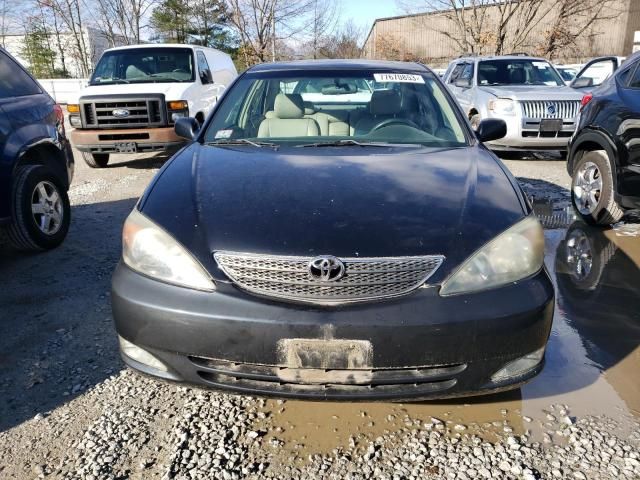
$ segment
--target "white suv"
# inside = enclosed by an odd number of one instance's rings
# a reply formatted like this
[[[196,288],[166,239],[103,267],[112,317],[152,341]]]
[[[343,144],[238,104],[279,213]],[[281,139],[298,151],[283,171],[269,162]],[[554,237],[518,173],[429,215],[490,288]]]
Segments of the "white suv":
[[[451,62],[442,78],[453,93],[474,128],[485,118],[501,118],[507,123],[507,135],[499,140],[491,142],[487,145],[494,150],[557,150],[566,151],[568,142],[575,129],[577,115],[579,111],[582,94],[566,86],[556,69],[546,59],[517,55],[486,57],[462,57]]]
[[[68,105],[70,123],[75,128],[70,135],[74,146],[81,151],[87,164],[93,168],[106,167],[111,153],[129,153],[159,151],[181,144],[184,140],[175,134],[174,125],[176,118],[194,116],[201,124],[221,94],[237,76],[234,64],[227,54],[214,49],[191,45],[171,44],[149,44],[123,47],[106,50],[100,59],[87,87],[81,91],[77,102]]]

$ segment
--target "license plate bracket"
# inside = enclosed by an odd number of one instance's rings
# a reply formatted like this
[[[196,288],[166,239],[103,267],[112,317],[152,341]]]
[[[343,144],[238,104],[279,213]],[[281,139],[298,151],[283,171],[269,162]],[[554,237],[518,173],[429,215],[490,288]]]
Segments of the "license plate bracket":
[[[136,153],[137,151],[137,146],[135,142],[118,142],[120,143],[115,143],[115,147],[118,153]]]
[[[364,340],[326,339],[311,339],[289,338],[278,341],[278,351],[281,363],[290,368],[335,369],[353,369],[372,368],[373,350],[371,342]]]
[[[540,132],[557,132],[562,130],[563,123],[563,119],[541,119],[539,128]]]

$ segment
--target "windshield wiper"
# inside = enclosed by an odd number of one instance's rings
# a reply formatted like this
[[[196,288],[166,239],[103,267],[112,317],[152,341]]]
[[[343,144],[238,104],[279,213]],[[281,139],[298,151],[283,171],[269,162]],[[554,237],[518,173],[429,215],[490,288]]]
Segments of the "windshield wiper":
[[[343,146],[348,146],[371,147],[386,147],[407,146],[407,144],[399,144],[379,142],[361,142],[356,140],[350,139],[343,139],[341,140],[331,141],[306,144],[299,145],[296,147],[320,147]]]
[[[270,142],[254,141],[242,138],[238,139],[221,139],[212,141],[205,144],[208,145],[219,146],[242,145],[250,145],[259,148],[265,147],[269,147],[273,148],[277,150],[280,145]]]

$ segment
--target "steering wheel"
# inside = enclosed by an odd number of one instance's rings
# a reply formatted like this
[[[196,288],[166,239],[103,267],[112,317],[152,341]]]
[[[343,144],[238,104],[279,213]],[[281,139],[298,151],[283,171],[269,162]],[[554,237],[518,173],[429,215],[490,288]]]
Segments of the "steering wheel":
[[[178,68],[177,68],[172,71],[174,73],[190,73],[185,70],[186,69]]]
[[[392,125],[404,125],[412,127],[417,129],[422,130],[417,124],[412,121],[407,119],[396,118],[387,119],[382,121],[376,125],[371,129],[371,133],[385,127]]]

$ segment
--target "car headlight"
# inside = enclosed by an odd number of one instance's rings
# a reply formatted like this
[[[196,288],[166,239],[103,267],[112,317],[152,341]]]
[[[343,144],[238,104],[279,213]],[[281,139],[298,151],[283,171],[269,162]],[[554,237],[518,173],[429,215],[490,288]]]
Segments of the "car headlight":
[[[189,252],[166,232],[134,208],[125,222],[123,230],[123,257],[124,263],[134,270],[152,278],[175,285],[206,291],[212,291],[216,289],[212,280],[205,270]]]
[[[508,284],[535,274],[542,268],[544,260],[544,235],[542,227],[534,215],[530,215],[507,230],[482,247],[464,262],[443,284],[440,291],[441,296],[484,290]]]
[[[501,115],[515,115],[515,101],[510,99],[502,98],[497,98],[489,101],[488,107],[490,111],[496,114]]]
[[[81,127],[81,119],[79,115],[70,115],[69,118],[69,122],[71,126],[76,127]]]
[[[167,109],[169,114],[170,122],[175,123],[178,118],[187,117],[189,116],[188,102],[183,100],[178,101],[167,101]]]

